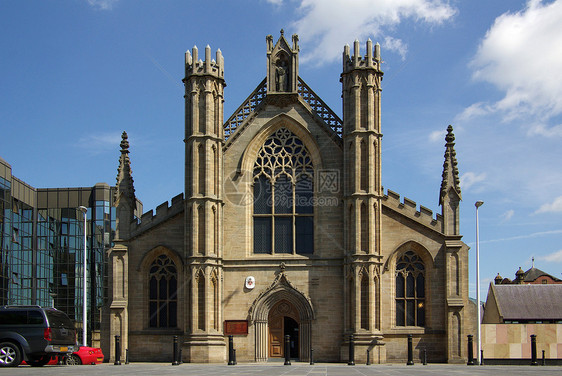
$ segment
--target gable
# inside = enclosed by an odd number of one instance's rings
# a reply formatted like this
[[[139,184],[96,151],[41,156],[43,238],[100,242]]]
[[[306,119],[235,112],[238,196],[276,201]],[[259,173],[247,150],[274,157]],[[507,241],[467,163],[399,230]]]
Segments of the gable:
[[[267,104],[273,105],[278,108],[278,113],[285,113],[287,110],[282,108],[291,105],[299,105],[307,111],[313,120],[322,127],[329,136],[331,138],[341,145],[343,122],[299,76],[298,81],[298,94],[273,94],[267,95],[267,81],[265,78],[248,97],[226,121],[223,126],[225,142],[224,150],[227,150],[236,139],[241,135],[244,130],[260,113],[264,112]]]

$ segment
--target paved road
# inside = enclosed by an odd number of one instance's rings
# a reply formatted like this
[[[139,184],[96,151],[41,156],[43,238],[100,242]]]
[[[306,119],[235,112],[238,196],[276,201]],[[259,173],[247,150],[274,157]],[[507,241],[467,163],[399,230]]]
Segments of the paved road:
[[[510,376],[529,375],[562,375],[562,367],[556,366],[474,366],[437,364],[408,366],[404,365],[375,365],[367,366],[363,365],[349,366],[342,364],[319,364],[311,366],[306,363],[294,363],[290,366],[285,366],[279,363],[259,364],[241,364],[234,366],[198,364],[182,364],[178,366],[173,366],[168,363],[134,363],[118,366],[106,363],[101,365],[67,366],[47,366],[36,368],[25,366],[20,366],[16,368],[0,368],[0,375],[44,375],[48,376],[69,375],[130,375],[141,376],[145,375],[156,376],[181,375],[196,376],[221,376],[226,375],[249,376],[257,375],[264,376],[374,376],[382,375],[389,376],[405,375],[420,376],[452,375],[457,376],[469,375],[484,376],[491,376],[506,375]]]

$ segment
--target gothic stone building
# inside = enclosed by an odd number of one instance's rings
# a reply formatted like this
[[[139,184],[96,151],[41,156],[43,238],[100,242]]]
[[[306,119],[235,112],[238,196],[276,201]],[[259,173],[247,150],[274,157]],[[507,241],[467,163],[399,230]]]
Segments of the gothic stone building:
[[[103,345],[112,360],[115,356],[114,335],[120,335],[122,352],[128,348],[130,360],[171,361],[173,336],[178,335],[184,362],[226,362],[229,335],[233,335],[238,362],[261,362],[284,356],[283,337],[290,334],[290,356],[307,362],[312,348],[316,361],[347,361],[350,336],[354,336],[356,361],[365,362],[368,349],[372,363],[401,362],[406,361],[408,335],[412,335],[415,357],[426,348],[428,361],[459,362],[466,358],[464,340],[470,332],[472,312],[468,304],[468,248],[461,240],[459,229],[460,190],[452,127],[448,128],[440,196],[441,214],[433,217],[432,211],[391,191],[384,192],[381,180],[381,66],[380,47],[369,40],[363,56],[358,42],[344,48],[342,74],[343,120],[338,117],[299,76],[299,48],[297,35],[289,42],[282,33],[277,42],[267,36],[267,76],[228,120],[223,121],[224,81],[224,59],[219,49],[213,60],[208,45],[201,60],[196,47],[185,55],[185,192],[140,217],[135,216],[136,200],[129,158],[129,145],[124,132],[116,188],[117,227],[114,246],[110,251],[110,295]]]

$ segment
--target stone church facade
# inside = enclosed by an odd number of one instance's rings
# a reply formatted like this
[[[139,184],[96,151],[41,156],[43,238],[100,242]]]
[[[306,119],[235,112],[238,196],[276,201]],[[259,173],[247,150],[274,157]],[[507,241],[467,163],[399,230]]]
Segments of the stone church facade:
[[[461,362],[466,360],[465,339],[474,317],[468,299],[468,247],[462,242],[459,227],[460,190],[452,127],[448,128],[439,203],[443,213],[433,216],[432,211],[391,191],[383,191],[381,179],[381,68],[380,47],[369,40],[363,56],[358,42],[343,49],[342,87],[343,119],[339,118],[299,76],[299,46],[296,34],[288,41],[282,32],[277,42],[267,36],[267,76],[228,120],[223,120],[224,62],[220,49],[213,60],[209,46],[200,60],[196,46],[185,58],[185,192],[136,219],[136,200],[125,132],[123,136],[115,199],[117,228],[114,247],[109,251],[110,295],[102,343],[112,361],[115,356],[114,335],[120,335],[122,353],[128,348],[130,361],[172,361],[172,338],[178,335],[184,362],[226,362],[229,337],[232,333],[238,362],[264,362],[284,355],[283,337],[290,334],[290,356],[307,362],[313,348],[315,361],[347,361],[350,335],[354,337],[356,362],[365,362],[368,350],[372,363],[405,362],[408,335],[412,335],[416,358],[426,351],[429,362]]]

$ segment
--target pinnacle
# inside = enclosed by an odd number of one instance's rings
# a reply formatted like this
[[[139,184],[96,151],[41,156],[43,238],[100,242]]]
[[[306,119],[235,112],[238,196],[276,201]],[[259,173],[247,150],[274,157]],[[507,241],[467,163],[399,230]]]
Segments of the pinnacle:
[[[120,144],[122,154],[123,153],[128,153],[129,144],[128,140],[128,136],[126,132],[124,131],[123,130],[122,136],[122,140]]]

